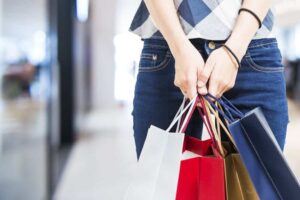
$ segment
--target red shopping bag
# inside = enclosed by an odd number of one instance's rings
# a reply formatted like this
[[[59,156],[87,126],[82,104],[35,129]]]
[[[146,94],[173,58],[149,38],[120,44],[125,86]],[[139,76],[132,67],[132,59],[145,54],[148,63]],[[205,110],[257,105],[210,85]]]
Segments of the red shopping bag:
[[[176,200],[226,200],[225,181],[224,160],[215,145],[216,144],[214,136],[211,127],[206,120],[207,113],[204,107],[203,113],[199,112],[207,129],[211,137],[211,139],[203,141],[193,137],[189,136],[185,136],[183,151],[189,151],[194,153],[198,155],[197,157],[181,161],[180,171],[179,176],[176,196]]]
[[[185,136],[185,150],[190,151],[199,155],[199,157],[189,159],[181,161],[180,172],[178,182],[176,200],[225,200],[225,186],[224,161],[222,157],[213,153],[212,146],[212,139],[208,140],[202,141],[196,138]]]

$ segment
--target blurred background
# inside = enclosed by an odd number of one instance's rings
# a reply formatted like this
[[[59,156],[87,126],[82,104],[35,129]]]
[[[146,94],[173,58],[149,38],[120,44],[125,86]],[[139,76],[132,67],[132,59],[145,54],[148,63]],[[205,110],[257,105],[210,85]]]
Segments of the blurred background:
[[[138,37],[128,32],[128,27],[141,0],[0,0],[0,200],[41,200],[45,199],[70,200],[121,200],[130,180],[130,174],[134,171],[135,155],[131,114],[134,85],[142,42]],[[300,149],[300,47],[300,0],[282,0],[275,3],[276,18],[276,32],[284,60],[289,102],[290,120],[285,151],[288,161],[299,179],[300,176],[300,158],[298,154]]]

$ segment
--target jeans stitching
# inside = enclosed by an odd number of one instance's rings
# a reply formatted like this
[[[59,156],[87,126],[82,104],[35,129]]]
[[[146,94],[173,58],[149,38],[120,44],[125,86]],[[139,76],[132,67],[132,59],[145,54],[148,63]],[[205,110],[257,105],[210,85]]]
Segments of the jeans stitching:
[[[259,44],[252,45],[250,44],[251,45],[247,48],[249,49],[261,47],[268,45],[274,44],[278,44],[277,43],[276,41],[272,42],[271,42]]]
[[[166,55],[164,59],[159,65],[152,67],[141,67],[141,64],[139,67],[139,72],[153,72],[161,70],[167,67],[167,66],[171,60],[172,56],[170,55]]]
[[[274,68],[270,67],[263,67],[256,64],[253,60],[249,54],[246,57],[245,55],[245,60],[250,67],[255,70],[260,72],[271,73],[282,72],[284,71],[284,67],[278,67]]]
[[[153,53],[154,54],[149,53],[143,53],[140,58],[140,59],[144,59],[142,58],[147,59],[153,59],[153,56],[157,54]]]

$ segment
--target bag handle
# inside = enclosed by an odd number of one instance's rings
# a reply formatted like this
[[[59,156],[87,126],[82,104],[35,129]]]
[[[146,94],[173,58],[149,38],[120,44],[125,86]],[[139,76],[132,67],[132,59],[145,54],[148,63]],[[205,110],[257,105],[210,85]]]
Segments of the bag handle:
[[[187,102],[187,98],[184,96],[183,100],[180,107],[175,116],[174,119],[182,112]],[[176,128],[176,132],[179,132],[180,126],[182,121],[182,117],[184,116],[180,116],[178,120],[178,122]]]
[[[205,96],[204,97],[204,98],[208,103],[211,107],[213,107],[214,110],[218,111],[219,114],[230,123],[234,121],[234,117],[233,119],[232,115],[229,115],[225,114],[225,112],[221,110],[213,103],[209,97]],[[220,103],[217,101],[216,101],[216,102]],[[221,103],[220,105],[222,105]]]
[[[211,131],[213,135],[212,137],[214,138],[215,144],[214,143],[215,149],[217,149],[219,153],[223,158],[225,154],[225,153],[221,143],[221,139],[218,135],[218,133],[215,126],[213,124],[213,120],[208,108],[202,96],[202,105],[205,111],[207,118],[207,122],[209,125],[212,131]]]
[[[181,127],[179,131],[180,133],[184,133],[186,131],[188,124],[189,123],[194,112],[197,106],[198,100],[198,96],[196,96],[195,98],[194,96],[193,103],[190,108],[185,117],[184,118],[183,123],[182,121]]]
[[[205,109],[204,103],[202,97],[200,97],[199,100],[200,100],[199,102],[202,107],[201,109],[199,106],[197,108],[200,115],[202,119],[202,121],[206,128],[209,134],[211,139],[214,146],[217,147],[217,144],[215,136],[214,131],[212,128],[211,123],[210,125],[209,121],[206,108]]]
[[[181,119],[182,118],[184,114],[186,114],[179,130],[180,133],[184,133],[186,130],[189,122],[196,108],[199,112],[201,118],[209,134],[211,139],[214,146],[219,152],[222,156],[224,154],[220,139],[217,139],[216,132],[211,124],[209,119],[210,115],[204,101],[203,97],[199,96],[196,96],[185,106],[187,100],[188,99],[184,98],[182,103],[174,118],[169,126],[166,131],[166,132],[170,132],[170,131],[174,126],[177,122],[177,130],[180,125]],[[198,107],[199,102],[202,107],[203,108]]]
[[[233,105],[231,101],[229,101],[224,95],[223,97],[222,95],[221,100],[225,106],[227,104],[229,106],[236,112],[238,113],[240,118],[242,118],[244,115],[245,114],[241,112],[237,107]]]
[[[198,105],[200,102],[200,105],[204,106],[202,98],[203,97],[197,96],[193,105],[193,108],[189,110],[189,111],[186,116],[184,121],[183,122],[181,127],[181,131],[179,132],[185,132],[185,131],[187,127],[188,123],[190,120],[195,109],[198,108],[198,109],[200,116],[201,117],[203,122],[207,128],[213,142],[215,142],[214,134],[213,133],[212,128],[208,122],[207,116],[207,112],[203,106],[204,113],[203,111],[202,113],[201,108],[199,111],[199,107]]]
[[[224,108],[227,113],[227,115],[222,117],[229,119],[230,119],[231,122],[235,120],[232,115],[233,114],[237,116],[239,117],[237,118],[241,118],[245,115],[237,108],[226,98],[224,96],[220,98],[217,98],[210,94],[207,94],[204,98],[217,110],[219,111],[221,115],[225,115],[225,112],[220,111],[217,107],[214,107],[214,105],[212,105],[212,103],[211,99],[215,100],[217,102]]]
[[[215,111],[213,107],[209,102],[205,102],[206,105],[210,111],[211,112],[212,112],[216,119],[219,125],[221,125],[222,128],[228,137],[235,147],[236,147],[235,141],[234,140],[228,129],[224,124],[220,118],[216,110]],[[221,135],[220,132],[219,135]],[[219,112],[219,109],[218,110]]]
[[[197,97],[195,97],[184,107],[186,100],[185,98],[184,98],[182,103],[174,118],[167,129],[166,128],[166,132],[170,132],[170,131],[174,126],[176,123],[180,123],[182,117],[184,113],[188,112],[185,118],[179,131],[180,132],[185,131],[185,130],[193,112],[195,110]],[[177,127],[178,129],[178,126]]]
[[[209,93],[205,96],[207,96],[215,100],[223,106],[232,110],[238,114],[238,115],[243,116],[245,115],[235,106],[224,96],[220,97],[222,98],[217,98],[211,94]]]
[[[184,118],[184,120],[182,123],[180,131],[181,133],[185,131],[195,109],[197,108],[204,124],[209,134],[211,139],[212,139],[213,145],[217,147],[216,143],[216,139],[214,135],[214,132],[211,125],[210,124],[207,116],[208,116],[207,111],[204,104],[203,97],[202,97],[198,95],[195,99],[191,100],[193,101],[192,105],[191,102],[187,105],[185,109],[182,110],[181,114],[178,114],[178,118],[184,114],[186,113],[187,107],[191,106],[190,107],[189,111]],[[198,105],[199,103],[202,107],[202,110]],[[181,104],[183,105],[186,103],[184,102]],[[175,122],[177,119],[173,121]],[[169,125],[172,126],[172,125],[173,124]]]

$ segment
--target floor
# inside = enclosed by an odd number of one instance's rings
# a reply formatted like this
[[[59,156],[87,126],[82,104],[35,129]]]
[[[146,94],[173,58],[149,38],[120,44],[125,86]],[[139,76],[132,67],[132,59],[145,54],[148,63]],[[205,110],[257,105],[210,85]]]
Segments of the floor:
[[[24,98],[19,100],[5,102],[1,101],[0,112],[0,195],[0,200],[39,200],[44,199],[46,192],[46,139],[46,117],[45,106],[43,103]]]
[[[132,123],[129,109],[118,109],[113,111],[109,110],[91,113],[84,123],[83,133],[74,148],[69,160],[54,199],[56,200],[121,200],[131,179],[131,175],[134,171],[135,158],[134,143],[132,135]],[[293,102],[290,102],[289,105],[291,121],[289,125],[285,154],[287,159],[299,179],[300,177],[300,158],[298,154],[300,147],[299,143],[300,139],[299,131],[300,129],[300,106]]]
[[[300,177],[300,155],[299,157],[300,148],[300,104],[295,102],[289,101],[289,110],[290,122],[288,128],[286,143],[284,154],[285,154],[290,165],[292,169],[295,173],[298,178],[299,181]]]
[[[131,133],[131,118],[129,109],[124,110],[106,111],[92,113],[86,120],[84,130],[85,132],[78,141],[73,150],[70,156],[59,186],[55,196],[55,200],[114,200],[121,199],[127,187],[131,177],[129,174],[133,174],[134,165],[136,161],[133,137]]]

